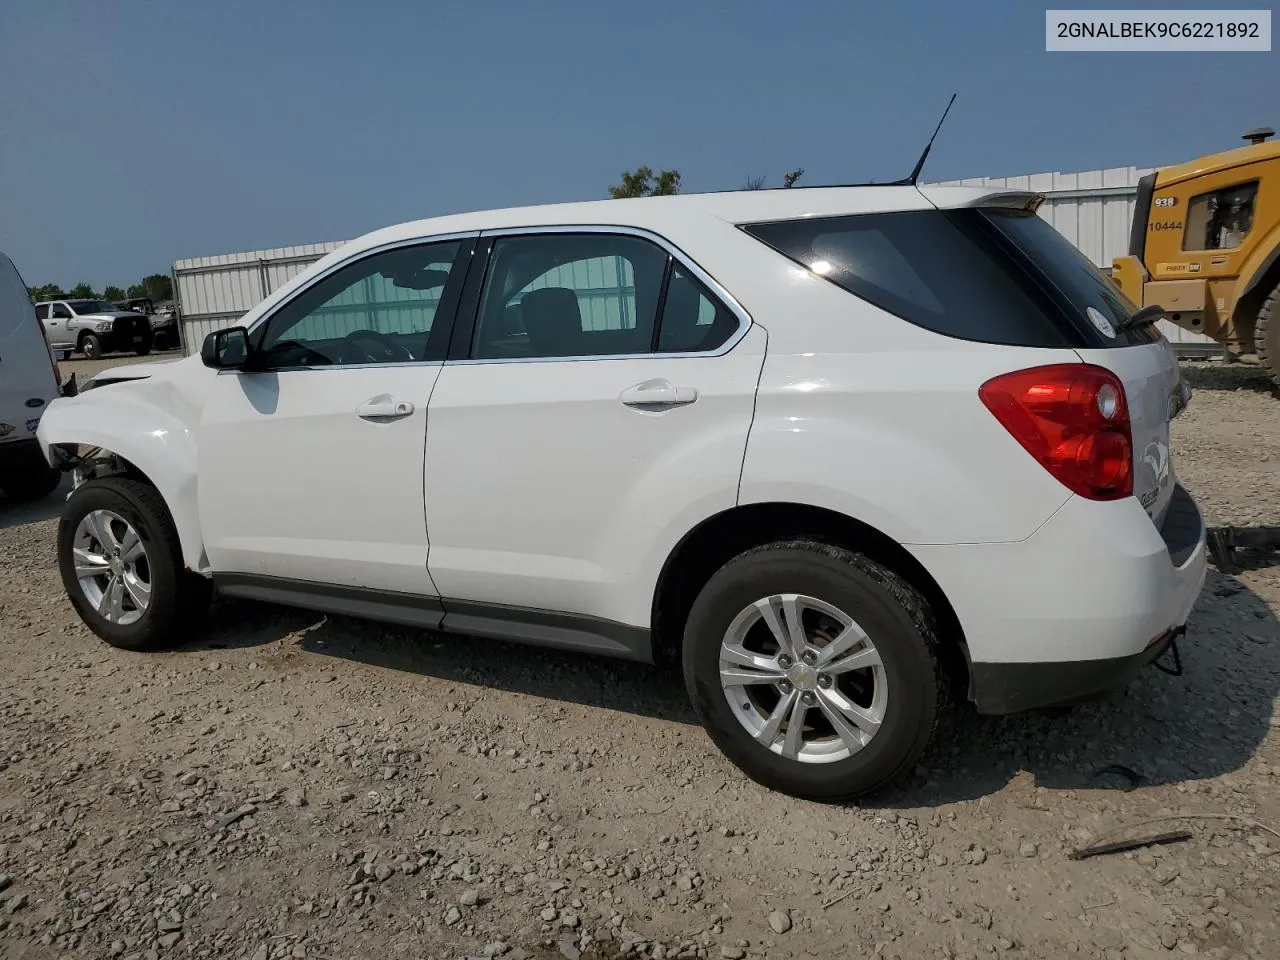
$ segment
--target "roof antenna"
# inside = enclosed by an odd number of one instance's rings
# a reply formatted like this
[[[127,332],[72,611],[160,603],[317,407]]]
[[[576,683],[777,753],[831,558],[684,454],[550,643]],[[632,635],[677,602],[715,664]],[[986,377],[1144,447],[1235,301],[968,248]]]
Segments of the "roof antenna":
[[[957,94],[953,93],[934,131],[909,176],[901,180],[893,181],[890,185],[916,185],[918,178],[929,155],[932,145],[956,98]]]

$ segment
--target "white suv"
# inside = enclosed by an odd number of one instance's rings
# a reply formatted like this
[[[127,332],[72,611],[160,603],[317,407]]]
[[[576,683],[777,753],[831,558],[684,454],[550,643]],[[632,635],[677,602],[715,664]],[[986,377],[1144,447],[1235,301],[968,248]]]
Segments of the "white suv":
[[[1000,713],[1076,700],[1123,685],[1181,633],[1205,577],[1204,524],[1170,465],[1169,422],[1188,398],[1171,347],[1119,290],[1034,212],[1038,196],[985,189],[872,186],[691,195],[488,211],[403,224],[374,232],[327,256],[248,313],[243,325],[210,335],[199,358],[110,370],[50,408],[38,431],[48,457],[77,474],[58,537],[62,578],[79,615],[108,643],[135,650],[186,640],[214,586],[222,593],[442,630],[641,660],[679,662],[696,709],[718,746],[753,779],[796,795],[826,800],[869,792],[908,770],[926,747],[952,688],[964,689],[980,711]]]

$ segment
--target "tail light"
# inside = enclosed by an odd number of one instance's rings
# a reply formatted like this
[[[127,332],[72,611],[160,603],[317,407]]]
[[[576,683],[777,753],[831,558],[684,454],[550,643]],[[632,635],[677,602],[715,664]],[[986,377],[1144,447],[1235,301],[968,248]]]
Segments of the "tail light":
[[[38,311],[33,313],[42,339],[45,343],[49,359],[56,384],[60,388],[62,384],[60,369],[51,346],[48,340],[47,334],[42,321],[39,316]]]
[[[1045,469],[1076,494],[1095,500],[1117,500],[1133,495],[1132,435],[1123,385],[1110,371],[1097,366],[1079,363],[1042,366],[1002,375],[984,383],[979,390],[981,400],[1003,426]]]

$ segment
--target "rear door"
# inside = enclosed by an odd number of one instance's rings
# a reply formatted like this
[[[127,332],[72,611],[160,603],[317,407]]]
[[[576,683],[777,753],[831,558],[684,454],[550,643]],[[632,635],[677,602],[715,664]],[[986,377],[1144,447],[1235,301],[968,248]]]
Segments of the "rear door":
[[[19,273],[6,255],[0,252],[0,443],[32,437],[45,406],[58,395],[58,388],[47,343],[35,316],[34,305]]]
[[[766,335],[698,269],[652,238],[616,228],[554,231],[528,231],[493,237],[487,274],[465,295],[452,350],[430,402],[425,483],[432,577],[445,600],[446,627],[463,614],[450,601],[472,601],[490,612],[469,608],[473,616],[502,616],[494,610],[520,608],[589,616],[648,628],[651,597],[637,587],[654,553],[669,549],[696,521],[734,505]]]

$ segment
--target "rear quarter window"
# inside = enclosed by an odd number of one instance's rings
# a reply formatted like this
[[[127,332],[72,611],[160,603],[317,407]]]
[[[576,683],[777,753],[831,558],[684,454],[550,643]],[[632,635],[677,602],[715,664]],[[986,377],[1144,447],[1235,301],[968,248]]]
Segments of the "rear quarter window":
[[[1069,342],[1028,286],[1011,275],[1010,268],[946,213],[932,210],[898,212],[749,224],[746,231],[836,285],[910,322],[943,335],[973,341],[1037,347],[1064,347]]]
[[[744,231],[847,291],[920,327],[957,339],[1005,345],[1049,348],[1117,346],[1131,342],[1127,336],[1107,340],[1085,320],[1085,308],[1097,303],[1117,324],[1134,306],[1047,222],[1030,213],[1007,216],[1000,210],[907,211],[745,224]]]

